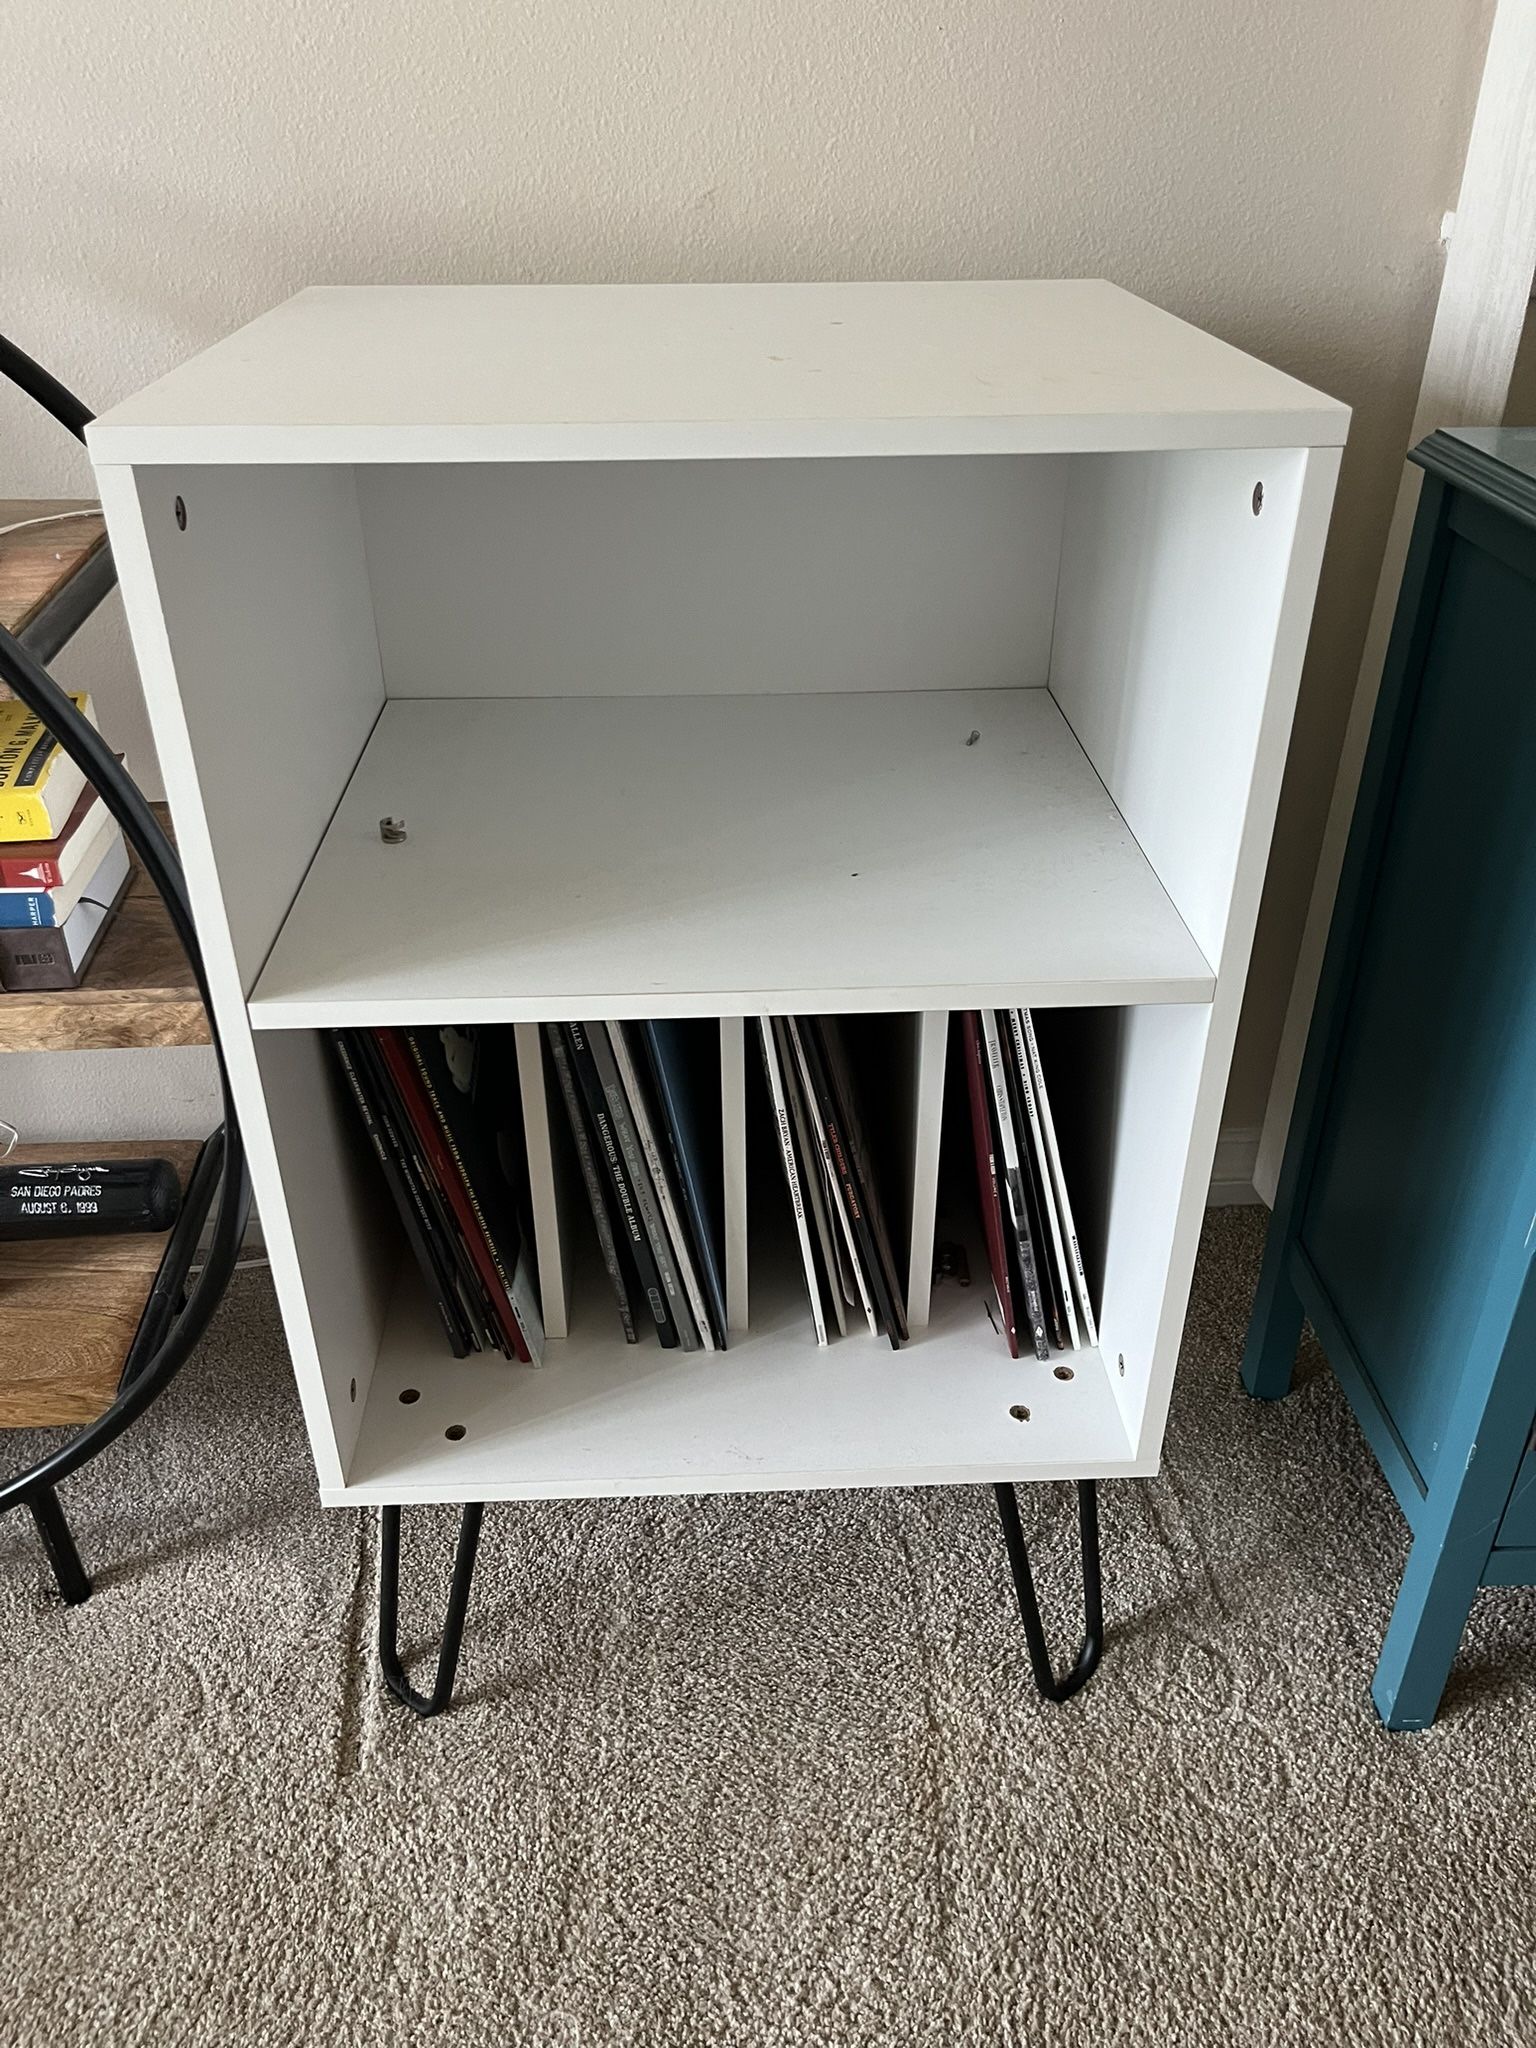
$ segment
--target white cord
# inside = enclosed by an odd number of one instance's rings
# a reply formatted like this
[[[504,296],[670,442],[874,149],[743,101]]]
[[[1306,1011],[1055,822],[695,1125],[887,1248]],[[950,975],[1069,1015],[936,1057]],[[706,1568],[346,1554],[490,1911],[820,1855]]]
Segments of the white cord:
[[[29,528],[55,523],[61,520],[100,517],[100,509],[97,505],[76,510],[62,511],[29,518],[0,528],[0,539]]]

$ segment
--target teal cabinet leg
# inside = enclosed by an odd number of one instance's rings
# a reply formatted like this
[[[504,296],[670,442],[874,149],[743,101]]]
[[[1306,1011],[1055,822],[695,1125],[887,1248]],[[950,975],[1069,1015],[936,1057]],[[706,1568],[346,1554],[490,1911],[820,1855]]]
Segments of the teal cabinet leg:
[[[1530,1430],[1530,1359],[1536,1355],[1536,1265],[1528,1259],[1523,1232],[1511,1233],[1500,1257],[1522,1274],[1516,1311],[1498,1331],[1498,1289],[1490,1286],[1490,1306],[1469,1340],[1462,1381],[1444,1434],[1373,1683],[1373,1698],[1383,1721],[1393,1730],[1421,1729],[1432,1722],[1521,1467]],[[1518,1214],[1531,1213],[1530,1187],[1523,1189]]]
[[[1400,1732],[1425,1729],[1434,1721],[1487,1560],[1487,1547],[1446,1546],[1428,1531],[1414,1541],[1372,1683],[1372,1698],[1386,1728]]]
[[[1304,1317],[1303,1305],[1287,1273],[1288,1237],[1277,1221],[1272,1224],[1249,1327],[1241,1371],[1244,1385],[1255,1399],[1282,1400],[1290,1388]]]

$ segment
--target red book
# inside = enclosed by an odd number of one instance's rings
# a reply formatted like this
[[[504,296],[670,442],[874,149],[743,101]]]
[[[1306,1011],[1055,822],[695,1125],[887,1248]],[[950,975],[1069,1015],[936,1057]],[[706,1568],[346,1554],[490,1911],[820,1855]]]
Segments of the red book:
[[[1002,1315],[1010,1356],[1018,1359],[1020,1352],[1003,1221],[1001,1190],[997,1172],[989,1105],[986,1058],[976,1012],[962,1012],[967,1082],[979,1192],[989,1261]]]
[[[511,1299],[511,1280],[503,1269],[473,1185],[451,1131],[429,1094],[428,1085],[404,1033],[392,1028],[380,1028],[373,1034],[412,1128],[435,1179],[454,1216],[508,1349],[523,1363],[533,1362]]]
[[[61,832],[55,838],[0,843],[0,888],[38,891],[62,889],[73,876],[104,851],[115,825],[95,789],[87,782]]]

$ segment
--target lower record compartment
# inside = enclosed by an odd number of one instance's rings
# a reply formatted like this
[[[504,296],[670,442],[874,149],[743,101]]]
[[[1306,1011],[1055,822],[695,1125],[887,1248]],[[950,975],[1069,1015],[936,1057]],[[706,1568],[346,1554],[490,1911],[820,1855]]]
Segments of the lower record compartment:
[[[616,1345],[600,1288],[575,1275],[570,1337],[548,1348],[542,1371],[446,1358],[429,1305],[405,1274],[393,1298],[345,1488],[324,1490],[327,1503],[645,1495],[893,1484],[962,1483],[1029,1477],[1113,1476],[1138,1469],[1110,1378],[1097,1351],[1073,1353],[1066,1380],[1032,1360],[1012,1361],[997,1339],[982,1286],[938,1288],[929,1327],[898,1353],[867,1337],[822,1351],[807,1337],[804,1286],[796,1262],[769,1252],[754,1267],[752,1327],[723,1356]]]
[[[1154,1469],[1170,1360],[1161,1333],[1187,1276],[1174,1256],[1207,1008],[1140,1005],[1130,1009],[949,1012],[638,1022],[261,1033],[257,1044],[275,1157],[273,1261],[327,1501],[508,1498],[1100,1476]]]

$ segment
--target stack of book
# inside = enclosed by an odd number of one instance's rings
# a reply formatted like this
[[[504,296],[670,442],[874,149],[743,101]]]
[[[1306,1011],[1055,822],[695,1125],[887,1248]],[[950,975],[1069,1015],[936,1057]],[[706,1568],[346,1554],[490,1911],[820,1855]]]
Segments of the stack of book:
[[[123,833],[81,771],[30,711],[14,699],[0,701],[0,988],[15,992],[66,989],[78,986],[128,884],[130,861]],[[91,698],[80,694],[71,701],[94,723]]]
[[[336,1051],[420,1271],[432,1294],[454,1357],[488,1349],[529,1364],[541,1362],[544,1337],[527,1216],[526,1174],[513,1032],[496,1028],[381,1029],[332,1032]]]
[[[652,1329],[664,1347],[711,1352],[727,1348],[727,1329],[723,1287],[724,1237],[717,1025],[677,1020],[581,1022],[543,1027],[626,1342]]]
[[[988,1256],[1010,1354],[1020,1355],[1019,1316],[1036,1357],[1047,1362],[1054,1351],[1097,1345],[1097,1330],[1033,1022],[1029,1009],[967,1011],[962,1017],[966,1074],[978,1184]]]
[[[792,1209],[817,1345],[826,1346],[832,1328],[841,1336],[862,1317],[873,1335],[884,1333],[894,1349],[908,1339],[904,1296],[842,1025],[832,1017],[759,1018],[760,1038],[781,1163]]]

